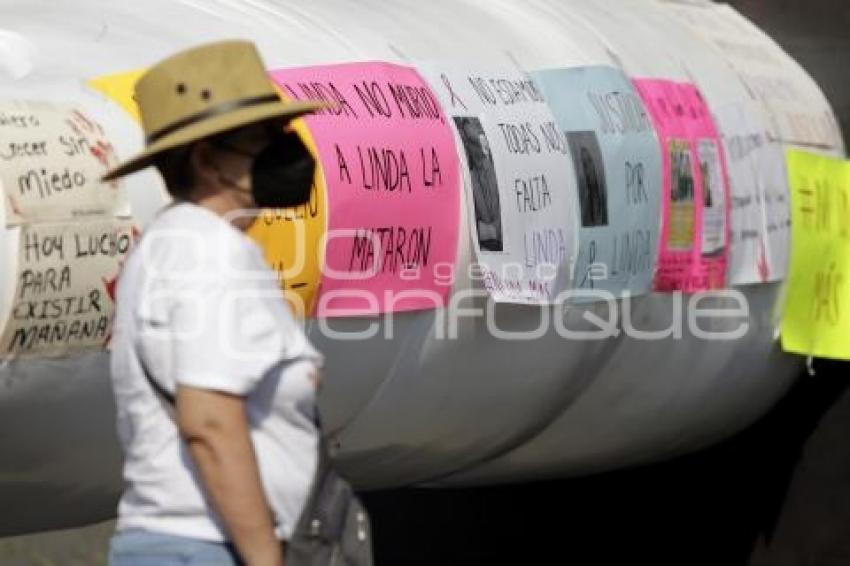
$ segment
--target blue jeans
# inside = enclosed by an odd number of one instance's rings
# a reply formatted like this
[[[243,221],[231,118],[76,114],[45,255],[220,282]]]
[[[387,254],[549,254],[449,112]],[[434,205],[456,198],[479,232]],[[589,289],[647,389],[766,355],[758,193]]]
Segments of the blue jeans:
[[[110,541],[109,566],[238,566],[242,564],[232,545],[136,529],[116,532]]]

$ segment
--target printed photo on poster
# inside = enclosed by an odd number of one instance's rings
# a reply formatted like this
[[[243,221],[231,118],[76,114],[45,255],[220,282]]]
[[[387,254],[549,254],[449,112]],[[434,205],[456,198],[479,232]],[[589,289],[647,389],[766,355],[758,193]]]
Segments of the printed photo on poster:
[[[695,191],[690,149],[687,141],[674,139],[669,141],[669,149],[671,173],[671,184],[669,230],[668,247],[675,249],[691,249],[695,233],[695,216],[694,199]]]
[[[495,302],[521,304],[553,304],[560,294],[571,286],[578,252],[577,240],[579,221],[576,179],[563,128],[558,127],[551,109],[534,79],[512,65],[483,68],[472,68],[445,61],[418,63],[418,69],[431,84],[452,119],[456,151],[463,152],[466,179],[464,191],[470,236],[476,243],[474,251],[482,285]]]
[[[703,180],[703,216],[702,239],[702,255],[709,255],[722,253],[725,242],[725,212],[723,204],[723,184],[719,150],[717,144],[711,139],[701,139],[697,144],[701,175]]]
[[[454,120],[465,150],[471,179],[475,213],[477,238],[481,252],[500,252],[504,250],[499,189],[490,145],[479,118],[457,116]]]
[[[567,132],[568,141],[576,172],[582,227],[608,226],[608,201],[604,165],[601,149],[595,131],[578,131],[576,132]]]

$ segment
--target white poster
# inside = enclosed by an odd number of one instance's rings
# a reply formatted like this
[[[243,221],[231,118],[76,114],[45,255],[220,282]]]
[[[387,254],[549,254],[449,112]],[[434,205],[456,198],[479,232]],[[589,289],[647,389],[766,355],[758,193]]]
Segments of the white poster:
[[[764,124],[760,123],[757,112],[747,104],[730,104],[713,109],[724,145],[730,180],[731,202],[729,277],[730,284],[738,285],[781,280],[787,275],[790,238],[789,188],[782,144],[771,139]]]
[[[538,85],[526,74],[512,68],[494,69],[463,68],[449,65],[426,64],[417,66],[439,97],[458,134],[459,147],[468,175],[466,183],[473,239],[485,286],[497,302],[550,304],[561,291],[569,289],[577,250],[577,196],[575,176],[567,137],[557,123]]]
[[[10,306],[0,337],[0,358],[60,356],[75,350],[105,345],[110,335],[114,304],[114,291],[121,265],[134,242],[134,227],[130,220],[99,220],[83,223],[44,223],[11,228],[8,235],[16,245],[17,257],[15,275],[14,296],[3,302]]]
[[[89,218],[95,216],[129,216],[129,204],[119,182],[101,183],[100,177],[119,162],[114,149],[101,125],[79,108],[44,102],[18,101],[5,101],[0,104],[0,187],[6,209],[7,225],[15,225],[27,222],[39,222]]]

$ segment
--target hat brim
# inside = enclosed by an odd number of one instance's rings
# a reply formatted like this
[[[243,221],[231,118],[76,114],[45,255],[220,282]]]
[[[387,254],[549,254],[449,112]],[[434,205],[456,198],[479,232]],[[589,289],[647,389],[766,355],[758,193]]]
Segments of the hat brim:
[[[152,165],[157,156],[164,152],[202,139],[214,135],[267,120],[281,118],[295,119],[299,117],[329,107],[326,103],[311,101],[280,101],[243,108],[207,118],[202,121],[179,129],[165,136],[148,146],[144,151],[122,163],[104,175],[101,180],[107,182],[138,171]]]

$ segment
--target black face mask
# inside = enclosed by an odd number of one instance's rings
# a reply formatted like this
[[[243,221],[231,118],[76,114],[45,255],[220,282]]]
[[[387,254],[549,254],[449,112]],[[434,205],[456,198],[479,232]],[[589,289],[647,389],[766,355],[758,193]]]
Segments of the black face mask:
[[[314,159],[296,132],[281,132],[273,137],[271,143],[254,158],[251,177],[252,197],[259,208],[288,208],[304,204],[310,201],[316,164]]]

